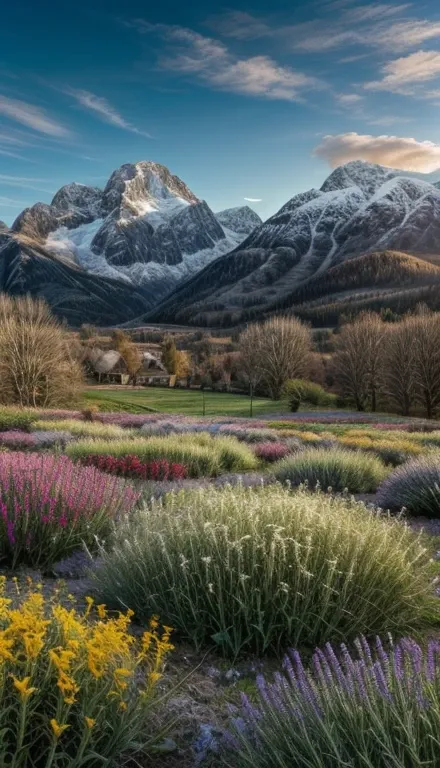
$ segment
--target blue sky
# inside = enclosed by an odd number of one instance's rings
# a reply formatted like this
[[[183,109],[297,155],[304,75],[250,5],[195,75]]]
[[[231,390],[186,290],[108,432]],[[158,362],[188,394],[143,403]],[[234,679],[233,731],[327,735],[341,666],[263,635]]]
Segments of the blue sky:
[[[355,2],[349,0],[253,1],[230,0],[230,5],[206,2],[179,3],[166,0],[153,4],[138,0],[79,0],[72,4],[39,0],[23,0],[3,6],[0,33],[0,218],[10,224],[22,208],[39,200],[49,203],[56,189],[73,180],[103,187],[111,171],[123,163],[151,159],[165,164],[216,210],[245,203],[246,197],[263,218],[273,213],[295,193],[321,184],[332,166],[359,158],[426,173],[440,167],[440,11],[438,0]]]

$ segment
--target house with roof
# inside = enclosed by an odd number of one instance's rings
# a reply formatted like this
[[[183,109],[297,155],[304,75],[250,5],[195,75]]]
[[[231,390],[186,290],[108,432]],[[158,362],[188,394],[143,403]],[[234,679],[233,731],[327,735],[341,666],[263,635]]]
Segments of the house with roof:
[[[101,384],[116,384],[127,385],[133,382],[128,370],[124,358],[118,350],[105,350],[95,347],[88,351],[86,359],[86,366],[90,374]],[[147,386],[173,386],[176,378],[167,372],[160,358],[145,350],[142,354],[142,364],[137,374],[135,383]]]

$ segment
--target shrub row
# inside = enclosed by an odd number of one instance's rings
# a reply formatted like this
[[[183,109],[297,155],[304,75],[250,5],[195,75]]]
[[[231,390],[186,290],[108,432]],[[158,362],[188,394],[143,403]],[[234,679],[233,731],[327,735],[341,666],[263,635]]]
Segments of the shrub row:
[[[214,476],[222,472],[237,472],[255,469],[257,465],[257,460],[253,452],[245,445],[232,438],[215,438],[206,433],[197,435],[181,435],[178,440],[173,436],[142,439],[109,441],[89,440],[79,441],[68,446],[67,453],[72,459],[80,460],[93,455],[105,455],[122,458],[128,455],[136,455],[143,462],[149,462],[164,459],[171,463],[177,463],[186,466],[189,477]]]
[[[130,432],[120,426],[108,424],[102,424],[98,422],[90,422],[73,419],[59,419],[57,420],[38,420],[34,423],[33,427],[38,430],[69,432],[76,437],[93,437],[101,439],[113,439],[126,438],[130,437]]]

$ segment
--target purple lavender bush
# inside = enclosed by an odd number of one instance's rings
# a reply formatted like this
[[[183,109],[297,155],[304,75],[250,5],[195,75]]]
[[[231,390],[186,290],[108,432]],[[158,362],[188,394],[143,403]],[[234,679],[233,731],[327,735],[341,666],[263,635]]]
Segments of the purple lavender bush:
[[[305,668],[298,652],[290,651],[284,659],[282,671],[275,674],[271,683],[262,676],[257,677],[258,692],[255,702],[242,693],[241,709],[232,713],[230,724],[215,764],[237,768],[338,768],[345,766],[352,768],[437,768],[440,764],[440,642],[432,639],[424,651],[414,640],[406,638],[394,645],[390,639],[386,650],[378,637],[371,645],[362,637],[355,642],[356,651],[351,654],[343,643],[337,651],[329,644],[315,651],[309,668]]]
[[[0,446],[7,448],[10,450],[20,450],[35,449],[35,439],[33,434],[31,433],[20,430],[9,430],[11,431],[0,432]]]
[[[404,464],[391,473],[382,483],[377,492],[377,504],[384,509],[400,510],[404,508],[412,516],[425,516],[429,518],[440,518],[440,455],[433,454],[415,459]]]
[[[38,430],[34,432],[27,432],[19,430],[11,430],[4,432],[0,432],[0,446],[12,450],[20,451],[45,449],[55,447],[63,447],[72,439],[72,435],[68,432],[64,431],[60,432]]]
[[[68,457],[45,454],[13,452],[0,454],[0,559],[3,564],[13,568],[23,563],[46,570],[55,562],[68,556],[84,544],[90,549],[96,549],[99,540],[106,538],[112,529],[112,521],[117,515],[131,511],[136,506],[139,495],[123,481],[90,467],[84,467],[73,463]]]

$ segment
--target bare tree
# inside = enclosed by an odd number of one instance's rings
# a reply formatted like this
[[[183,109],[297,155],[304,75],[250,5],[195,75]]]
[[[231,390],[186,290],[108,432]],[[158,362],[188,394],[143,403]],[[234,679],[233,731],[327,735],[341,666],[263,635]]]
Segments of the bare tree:
[[[293,378],[301,378],[305,376],[310,362],[311,336],[310,330],[295,317],[273,317],[260,324],[250,325],[241,335],[239,341],[239,347],[241,355],[241,366],[251,386],[255,387],[258,383],[264,382],[273,400],[280,399],[286,380]]]
[[[386,331],[385,325],[379,316],[373,313],[366,313],[359,316],[354,322],[344,325],[338,337],[335,354],[333,358],[333,366],[337,384],[342,394],[353,399],[358,410],[363,411],[369,406],[374,412],[377,407],[377,398],[381,383],[384,352],[384,339]]]
[[[41,300],[34,300],[29,296],[14,298],[1,294],[0,299],[0,401],[5,404],[17,404],[21,406],[45,407],[50,406],[68,406],[75,400],[82,382],[81,366],[72,353],[71,339],[67,329],[54,318],[46,304]]]
[[[383,389],[388,401],[403,415],[408,416],[416,400],[417,394],[417,353],[414,335],[414,318],[405,317],[401,322],[392,324],[388,327],[385,342],[385,350],[382,375]]]
[[[427,418],[433,418],[440,405],[440,316],[427,310],[421,310],[418,315],[414,316],[411,322],[413,334],[412,339],[416,361],[416,392],[417,400],[424,406]]]

